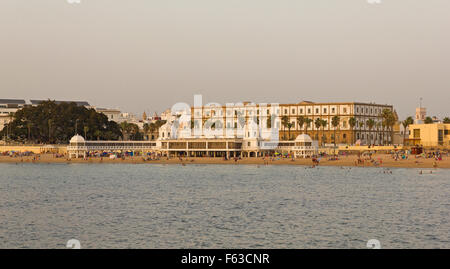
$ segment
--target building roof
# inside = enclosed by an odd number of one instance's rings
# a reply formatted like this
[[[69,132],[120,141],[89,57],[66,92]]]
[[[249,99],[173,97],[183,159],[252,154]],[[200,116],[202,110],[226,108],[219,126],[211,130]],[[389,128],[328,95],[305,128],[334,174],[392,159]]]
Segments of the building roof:
[[[73,136],[70,141],[70,143],[80,143],[85,142],[85,139],[81,136],[77,134],[78,135]]]
[[[298,135],[295,140],[295,142],[312,142],[312,140],[310,136],[305,134],[300,134],[302,135]]]
[[[54,101],[56,104],[67,103],[75,103],[79,106],[90,106],[90,104],[88,102],[84,101],[59,101],[51,100],[50,101]],[[41,102],[49,101],[49,100],[30,100],[31,104],[33,105],[37,105],[43,103]]]
[[[0,104],[25,104],[25,100],[21,99],[0,99]]]

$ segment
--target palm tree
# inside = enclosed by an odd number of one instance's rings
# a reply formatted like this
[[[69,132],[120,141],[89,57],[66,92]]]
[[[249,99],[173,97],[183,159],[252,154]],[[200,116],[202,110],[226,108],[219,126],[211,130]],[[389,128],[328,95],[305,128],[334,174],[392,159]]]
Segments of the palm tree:
[[[360,139],[362,139],[362,136],[361,131],[364,126],[364,122],[362,121],[361,121],[358,123],[359,127],[361,136]]]
[[[392,132],[392,128],[396,122],[394,114],[391,110],[387,109],[383,109],[381,116],[382,116],[383,120],[384,126],[387,127],[390,132],[390,141],[392,141],[392,137],[393,133]]]
[[[148,131],[149,133],[150,127],[148,123],[144,123],[143,126],[144,136],[147,136],[147,140],[149,140]]]
[[[355,143],[354,142],[354,137],[353,132],[354,128],[356,125],[356,119],[353,117],[351,117],[348,122],[351,129],[352,138],[351,139],[351,144]]]
[[[385,136],[386,124],[384,120],[381,122],[382,136],[382,143],[384,146],[385,142]]]
[[[427,124],[432,124],[433,123],[433,119],[430,117],[426,117],[424,123]]]
[[[316,128],[317,132],[317,136],[320,142],[320,136],[319,138],[320,130],[321,125],[322,127],[322,122],[320,118],[317,118],[314,122],[314,124]]]
[[[84,137],[87,141],[87,133],[89,130],[89,128],[86,124],[83,129],[84,129]]]
[[[334,129],[334,146],[336,149],[336,130],[339,126],[340,124],[340,120],[339,116],[334,116],[331,121],[332,125]]]
[[[128,134],[130,130],[130,124],[127,122],[125,121],[120,123],[120,129],[122,133],[122,136],[124,140],[128,140]]]
[[[290,124],[288,116],[287,117],[286,115],[282,117],[282,124],[284,128],[284,138],[285,136],[285,130],[288,126],[288,124]]]
[[[304,122],[305,128],[305,134],[307,134],[307,132],[308,128],[313,121],[313,120],[309,118],[305,118],[305,124]]]
[[[153,123],[153,122],[149,124],[149,130],[151,134],[153,140],[153,135],[155,131],[159,129],[159,127],[157,127],[156,123]]]
[[[404,128],[403,139],[403,145],[405,145],[406,135],[406,129],[407,129],[409,125],[413,124],[414,122],[413,118],[410,116],[411,117],[407,117],[402,123],[402,124]]]
[[[288,132],[288,140],[292,140],[291,139],[290,131],[291,129],[294,125],[294,123],[289,123],[287,124]]]
[[[100,140],[100,135],[101,137],[102,133],[100,130],[96,130],[94,133],[95,137],[97,137],[97,140]]]
[[[445,117],[443,120],[443,123],[446,124],[450,124],[450,118],[449,117]]]
[[[371,132],[376,123],[373,119],[368,119],[366,122],[366,124],[369,130],[370,135],[372,136],[373,134]],[[370,137],[370,143],[368,144],[372,144],[372,137]]]
[[[324,146],[325,142],[326,139],[324,130],[328,123],[327,120],[321,120],[322,132],[322,143]]]
[[[300,128],[304,127],[305,119],[303,116],[298,116],[297,119],[298,128],[300,129]]]
[[[382,123],[381,122],[377,122],[376,124],[377,132],[377,141],[381,140],[379,138],[380,135],[379,132],[382,127]]]

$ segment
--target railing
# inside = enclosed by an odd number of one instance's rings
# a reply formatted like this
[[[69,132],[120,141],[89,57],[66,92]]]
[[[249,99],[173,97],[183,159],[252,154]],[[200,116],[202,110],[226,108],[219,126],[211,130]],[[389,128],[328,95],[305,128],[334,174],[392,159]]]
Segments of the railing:
[[[68,146],[67,149],[68,150],[72,151],[77,150],[83,150],[87,151],[94,150],[140,150],[151,149],[155,149],[158,147],[156,146],[147,147],[141,146],[135,146],[131,147],[121,146]]]

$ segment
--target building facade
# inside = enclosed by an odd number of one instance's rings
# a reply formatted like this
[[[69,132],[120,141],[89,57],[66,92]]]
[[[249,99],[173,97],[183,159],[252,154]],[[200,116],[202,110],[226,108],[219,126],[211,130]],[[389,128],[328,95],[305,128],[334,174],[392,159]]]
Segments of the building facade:
[[[420,145],[426,147],[442,147],[440,146],[449,147],[450,145],[450,124],[436,123],[430,124],[413,124],[409,126],[410,133],[407,142],[410,145]]]
[[[192,107],[188,116],[185,111],[167,118],[171,119],[163,129],[159,137],[166,138],[217,137],[231,138],[236,137],[245,138],[266,139],[273,134],[273,129],[277,130],[278,135],[277,139],[286,141],[293,140],[300,134],[308,134],[321,145],[342,144],[367,144],[384,145],[393,143],[393,127],[384,125],[382,112],[386,109],[395,113],[393,106],[370,103],[358,103],[354,102],[342,103],[316,103],[305,101],[295,104],[255,104],[248,102],[238,105]],[[339,117],[339,123],[336,127],[332,125],[332,120],[335,116]],[[316,125],[317,118],[321,120],[326,124]],[[187,116],[190,122],[177,120]]]

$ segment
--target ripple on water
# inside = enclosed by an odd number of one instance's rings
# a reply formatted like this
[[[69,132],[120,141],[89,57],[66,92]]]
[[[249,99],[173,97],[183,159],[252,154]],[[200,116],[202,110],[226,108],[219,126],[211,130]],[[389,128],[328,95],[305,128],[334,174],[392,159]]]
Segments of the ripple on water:
[[[384,248],[449,248],[450,204],[448,199],[450,192],[450,170],[439,170],[430,175],[419,175],[417,169],[392,169],[393,174],[383,174],[383,169],[371,168],[344,169],[329,167],[314,169],[297,166],[275,166],[261,167],[240,165],[231,167],[223,165],[190,165],[182,167],[173,165],[92,164],[88,165],[66,164],[0,164],[0,248],[64,248],[68,239],[75,238],[81,241],[83,248],[365,248],[368,239],[377,238]]]

